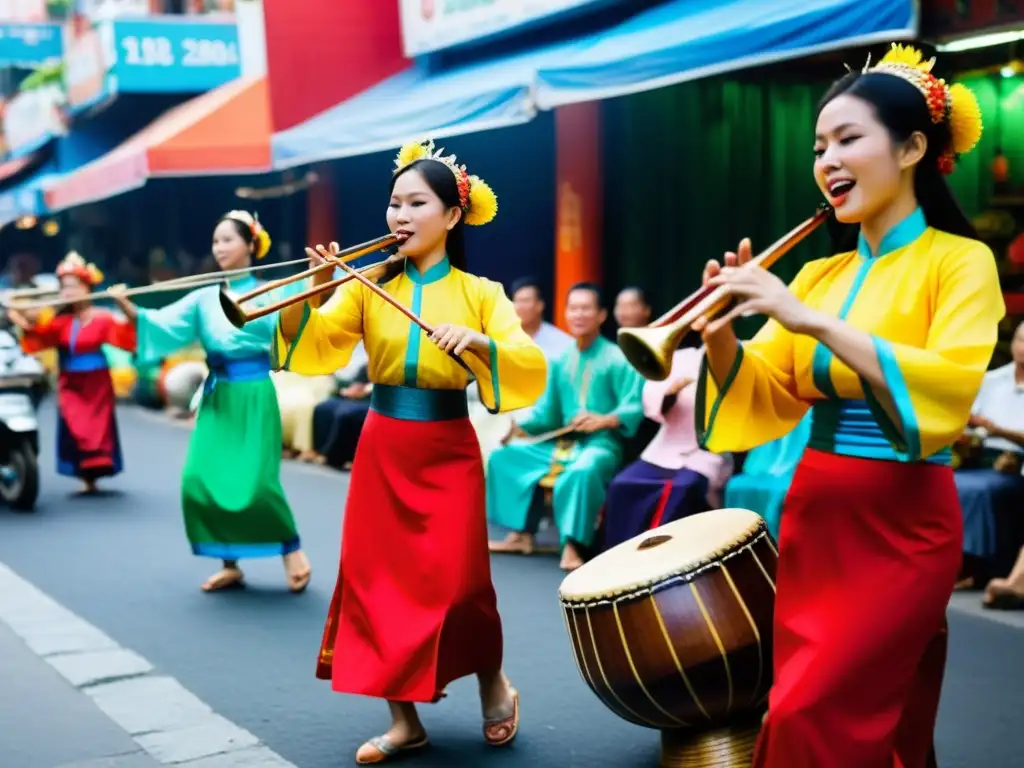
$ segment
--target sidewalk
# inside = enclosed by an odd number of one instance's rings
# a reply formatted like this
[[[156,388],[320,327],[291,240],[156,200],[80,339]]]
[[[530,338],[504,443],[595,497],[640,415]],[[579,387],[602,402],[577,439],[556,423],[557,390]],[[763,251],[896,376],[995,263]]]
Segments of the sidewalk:
[[[151,757],[121,728],[111,720],[85,695],[77,690],[42,659],[36,655],[4,624],[0,621],[0,764],[6,768],[157,768],[161,765]]]

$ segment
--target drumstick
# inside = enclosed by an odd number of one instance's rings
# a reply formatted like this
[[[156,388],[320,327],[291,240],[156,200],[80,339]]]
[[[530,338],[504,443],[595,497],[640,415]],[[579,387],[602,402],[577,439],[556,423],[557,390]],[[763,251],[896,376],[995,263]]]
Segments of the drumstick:
[[[532,445],[542,443],[576,431],[575,425],[568,425],[563,427],[533,436],[529,436],[521,438],[515,438],[517,443],[523,445]]]

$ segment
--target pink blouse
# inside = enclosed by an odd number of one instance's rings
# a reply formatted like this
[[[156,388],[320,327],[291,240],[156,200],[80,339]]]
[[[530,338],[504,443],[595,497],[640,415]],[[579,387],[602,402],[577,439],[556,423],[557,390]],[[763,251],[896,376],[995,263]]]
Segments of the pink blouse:
[[[645,415],[662,426],[640,457],[644,461],[669,470],[689,469],[707,477],[709,481],[707,499],[712,508],[721,506],[721,493],[733,470],[732,455],[716,455],[700,448],[696,439],[694,405],[699,367],[703,353],[702,349],[685,348],[676,351],[673,357],[671,373],[665,381],[646,381],[642,395]],[[678,394],[675,402],[664,414],[662,411],[668,387],[681,380],[690,380]]]

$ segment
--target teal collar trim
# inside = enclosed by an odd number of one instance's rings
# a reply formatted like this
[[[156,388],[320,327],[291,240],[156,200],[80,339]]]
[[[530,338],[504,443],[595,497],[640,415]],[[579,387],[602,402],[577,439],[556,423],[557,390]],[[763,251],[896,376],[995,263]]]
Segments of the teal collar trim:
[[[446,255],[443,260],[431,267],[424,273],[420,273],[417,267],[408,259],[406,259],[405,266],[405,273],[413,282],[419,285],[426,285],[437,281],[448,275],[451,270],[451,266],[448,258]]]
[[[928,226],[922,210],[919,206],[916,210],[887,232],[881,241],[878,253],[875,257],[882,257],[889,253],[909,245],[917,239],[924,233]],[[862,232],[858,239],[858,254],[867,259],[873,258],[868,244]]]
[[[250,275],[246,275],[227,281],[231,290],[236,291],[253,288],[260,284],[261,281]]]

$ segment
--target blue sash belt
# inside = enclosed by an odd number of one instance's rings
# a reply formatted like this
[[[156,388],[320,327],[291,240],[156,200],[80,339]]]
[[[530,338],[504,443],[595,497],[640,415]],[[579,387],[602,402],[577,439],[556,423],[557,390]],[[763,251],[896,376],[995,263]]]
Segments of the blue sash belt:
[[[62,371],[71,373],[88,372],[108,369],[108,364],[105,355],[101,352],[92,352],[90,353],[63,353],[59,355],[59,366]]]
[[[212,393],[216,385],[220,380],[229,383],[255,381],[269,376],[270,368],[270,361],[268,355],[263,354],[244,358],[233,359],[218,355],[209,355],[206,360],[209,370],[204,389],[204,397]]]
[[[468,404],[465,390],[435,389],[426,389],[378,384],[373,387],[371,398],[371,409],[387,417],[408,421],[449,421],[468,417]]]
[[[812,406],[811,429],[808,445],[814,449],[843,456],[891,461],[898,460],[897,454],[877,423],[866,402],[849,400],[819,400]],[[951,450],[946,448],[923,460],[930,464],[949,465],[952,457]]]

